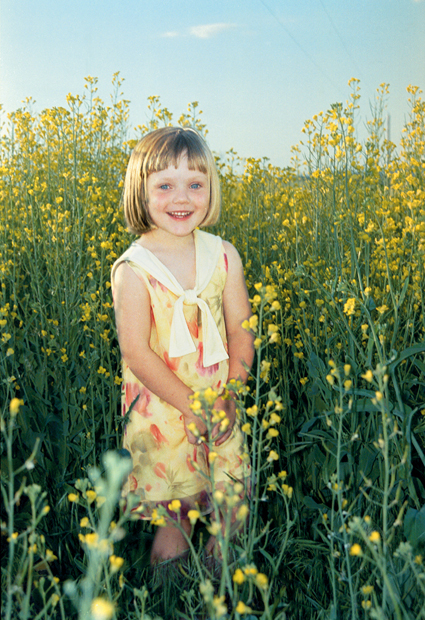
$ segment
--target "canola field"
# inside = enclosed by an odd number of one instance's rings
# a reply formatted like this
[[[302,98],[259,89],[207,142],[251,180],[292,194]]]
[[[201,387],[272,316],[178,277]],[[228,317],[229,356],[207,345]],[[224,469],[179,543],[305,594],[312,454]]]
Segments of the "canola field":
[[[123,98],[121,78],[116,73],[109,104],[97,97],[96,78],[86,78],[84,96],[68,96],[65,106],[33,113],[31,99],[19,110],[2,116],[0,195],[0,329],[2,501],[1,518],[2,619],[232,619],[297,620],[342,619],[425,620],[425,104],[419,87],[407,88],[409,115],[399,145],[386,138],[384,119],[388,85],[378,88],[364,140],[358,138],[359,81],[350,80],[347,102],[334,104],[305,123],[300,144],[293,148],[291,167],[277,169],[266,158],[241,160],[233,150],[217,160],[222,186],[222,218],[212,231],[235,244],[243,261],[254,314],[245,327],[255,334],[256,359],[246,388],[240,386],[239,410],[252,466],[252,494],[243,500],[235,487],[214,493],[215,512],[207,519],[192,511],[193,535],[189,558],[154,571],[149,568],[149,551],[155,527],[165,523],[168,515],[156,512],[151,523],[135,520],[119,494],[129,463],[120,452],[123,421],[120,415],[120,358],[114,323],[109,277],[111,265],[133,240],[126,231],[120,206],[124,174],[131,149],[142,134],[165,124],[192,125],[209,138],[196,101],[177,119],[154,96],[147,101],[151,122],[129,132],[129,102]],[[202,547],[210,532],[217,534],[223,557],[219,564],[207,560]],[[231,537],[230,514],[235,508],[242,535],[235,541]],[[207,392],[196,395],[209,414],[215,395]],[[218,511],[230,517],[224,533],[218,526]],[[178,501],[170,508],[179,513]]]

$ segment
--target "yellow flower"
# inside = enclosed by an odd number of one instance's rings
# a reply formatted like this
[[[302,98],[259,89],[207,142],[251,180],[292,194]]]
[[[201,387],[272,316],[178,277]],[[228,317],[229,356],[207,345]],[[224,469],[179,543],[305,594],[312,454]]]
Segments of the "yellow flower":
[[[220,523],[216,521],[213,521],[207,528],[208,532],[213,536],[217,536],[220,531]]]
[[[241,615],[243,615],[251,612],[252,611],[251,607],[247,606],[246,604],[241,601],[239,601],[236,607],[236,612]]]
[[[112,617],[114,612],[114,608],[113,604],[109,601],[103,598],[98,597],[92,601],[91,606],[91,612],[93,620],[110,620]]]
[[[290,500],[293,494],[293,488],[290,486],[286,484],[282,484],[282,490],[285,496],[287,496]]]
[[[174,499],[168,506],[169,510],[170,510],[177,513],[179,512],[181,508],[181,504],[180,500],[176,499]]]
[[[89,521],[88,517],[83,517],[80,521],[80,527],[83,528],[87,527],[89,525]]]
[[[195,412],[202,410],[202,405],[200,401],[196,399],[190,404],[190,408]]]
[[[240,521],[244,521],[249,513],[249,509],[247,505],[246,504],[242,504],[239,508],[236,514],[236,519]]]
[[[255,578],[255,582],[258,588],[262,589],[266,589],[268,586],[268,579],[266,575],[262,573],[258,573]]]
[[[279,431],[277,429],[273,428],[269,428],[267,435],[267,437],[272,438],[276,437],[279,435]]]
[[[109,559],[110,560],[111,568],[111,572],[114,573],[119,571],[123,565],[124,563],[124,559],[120,557],[113,555],[111,555]]]
[[[210,464],[213,464],[215,460],[218,456],[217,452],[213,451],[210,451],[208,455],[208,460]]]
[[[258,409],[257,405],[253,405],[253,406],[247,409],[246,411],[247,415],[251,416],[252,417],[256,417],[258,413]]]
[[[99,537],[98,535],[95,531],[94,533],[90,533],[86,534],[84,538],[84,542],[88,545],[89,548],[96,548],[98,545]]]
[[[220,596],[215,595],[213,599],[213,603],[215,614],[214,614],[216,618],[220,618],[225,615],[226,615],[228,610],[227,605],[223,602],[225,601],[225,597],[224,595]]]
[[[159,516],[157,511],[155,508],[152,512],[152,516],[151,520],[152,524],[158,526],[158,527],[162,527],[166,525],[166,521],[164,517],[165,516]]]
[[[52,606],[55,607],[59,601],[60,599],[59,595],[55,593],[53,595],[52,593],[51,600],[50,598]]]
[[[374,586],[372,585],[366,585],[361,588],[362,593],[366,596],[370,595],[374,589]]]
[[[354,298],[349,298],[345,304],[344,305],[344,313],[348,316],[354,315],[355,311],[356,299]]]
[[[15,416],[18,414],[20,407],[24,404],[22,399],[14,398],[10,401],[9,409],[10,407],[10,412],[11,416]]]
[[[365,374],[361,375],[362,379],[363,378],[370,383],[373,381],[373,373],[371,370],[367,370]]]
[[[69,495],[68,493],[68,499],[71,503],[74,502],[78,502],[79,497],[78,495],[74,493],[70,493]]]
[[[238,568],[233,575],[233,581],[239,585],[241,585],[245,580],[245,576],[240,568]]]
[[[267,458],[267,462],[271,462],[279,459],[279,455],[273,450],[271,450],[268,457]]]
[[[242,432],[243,432],[249,435],[250,433],[251,435],[251,424],[249,423],[245,423],[241,428]]]
[[[92,490],[88,490],[87,489],[86,494],[88,501],[89,505],[90,504],[96,499],[97,495],[98,494],[94,491]]]
[[[360,545],[357,543],[353,543],[355,544],[351,545],[349,552],[351,556],[359,556],[362,554],[362,550]]]
[[[46,549],[45,556],[47,562],[52,562],[55,560],[57,560],[57,556],[49,549]]]
[[[379,532],[375,530],[375,531],[372,532],[369,537],[369,540],[374,543],[378,543],[380,541],[381,537]]]
[[[210,388],[209,386],[205,391],[204,393],[204,397],[209,405],[213,405],[218,397],[218,393]]]
[[[201,516],[198,510],[194,510],[194,509],[188,511],[188,517],[190,521],[190,522],[193,526],[200,517]]]

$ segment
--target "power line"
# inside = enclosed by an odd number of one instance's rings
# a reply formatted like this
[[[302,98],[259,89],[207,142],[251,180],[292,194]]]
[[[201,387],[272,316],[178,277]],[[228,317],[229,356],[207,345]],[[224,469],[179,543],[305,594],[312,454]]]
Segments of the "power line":
[[[320,0],[320,4],[321,4],[323,9],[327,16],[332,27],[339,39],[347,55],[350,59],[359,75],[355,77],[361,78],[362,72],[359,68],[355,59],[351,55],[349,50],[346,45],[335,24],[331,16],[328,12],[322,0]]]
[[[318,65],[314,59],[304,48],[288,29],[285,25],[263,0],[259,0],[286,33],[297,46],[310,61],[327,80],[331,83],[333,87],[337,89],[337,87],[329,75]]]

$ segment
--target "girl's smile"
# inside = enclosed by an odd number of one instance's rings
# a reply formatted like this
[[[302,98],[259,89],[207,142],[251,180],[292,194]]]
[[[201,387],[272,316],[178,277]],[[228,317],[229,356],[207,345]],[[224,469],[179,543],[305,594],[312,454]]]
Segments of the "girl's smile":
[[[210,185],[208,175],[196,169],[189,170],[187,156],[183,155],[178,162],[177,168],[172,165],[161,171],[151,173],[148,177],[147,184],[148,210],[153,223],[158,229],[170,234],[183,237],[191,233],[196,227],[200,225],[207,215],[210,201]]]

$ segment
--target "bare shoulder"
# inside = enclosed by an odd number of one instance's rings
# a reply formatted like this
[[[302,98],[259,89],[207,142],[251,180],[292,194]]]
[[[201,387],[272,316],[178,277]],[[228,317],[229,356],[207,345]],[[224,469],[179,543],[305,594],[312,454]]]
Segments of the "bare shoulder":
[[[232,270],[237,269],[239,270],[242,269],[242,262],[239,254],[237,250],[230,242],[223,240],[223,246],[228,260],[229,270],[232,269]]]
[[[134,282],[138,281],[142,284],[141,280],[132,268],[127,261],[123,261],[118,264],[113,273],[114,286],[118,287],[126,284],[129,282]]]
[[[126,261],[122,261],[116,268],[113,275],[114,295],[115,303],[123,301],[130,295],[133,299],[142,297],[143,299],[148,293],[145,284],[143,281]]]

